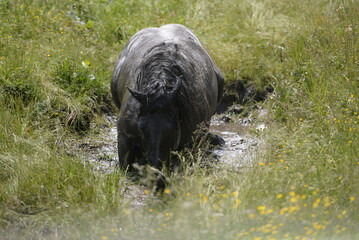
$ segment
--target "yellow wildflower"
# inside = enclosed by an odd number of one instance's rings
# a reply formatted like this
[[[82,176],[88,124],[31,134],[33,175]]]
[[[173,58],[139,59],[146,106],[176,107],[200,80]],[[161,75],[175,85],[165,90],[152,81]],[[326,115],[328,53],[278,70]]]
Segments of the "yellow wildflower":
[[[321,202],[321,199],[319,198],[317,198],[313,204],[313,208],[317,208],[318,207],[320,202]]]
[[[345,210],[343,211],[337,216],[339,219],[343,219],[344,215],[346,215],[347,211]]]
[[[255,214],[251,213],[247,215],[249,216],[248,217],[252,219],[255,218]]]
[[[310,235],[313,234],[313,230],[309,229],[306,231],[306,235]]]
[[[208,200],[207,196],[203,195],[202,196],[199,202],[203,204],[207,202]]]
[[[261,205],[262,206],[258,206],[257,209],[259,211],[265,211],[266,209],[266,207]]]
[[[324,225],[322,225],[317,222],[315,222],[312,224],[314,229],[319,230],[324,229],[327,227]]]
[[[234,191],[233,193],[232,191],[232,196],[235,198],[239,197],[238,196],[238,191]]]
[[[331,204],[329,197],[325,197],[324,200],[324,205],[325,207],[329,207]]]
[[[234,201],[233,208],[238,208],[239,205],[241,201],[239,200],[241,199],[236,198]]]
[[[288,209],[289,208],[285,207],[281,209],[279,213],[280,215],[284,215],[288,210]]]
[[[300,209],[298,205],[294,206],[292,206],[290,207],[288,212],[291,213],[298,211]]]

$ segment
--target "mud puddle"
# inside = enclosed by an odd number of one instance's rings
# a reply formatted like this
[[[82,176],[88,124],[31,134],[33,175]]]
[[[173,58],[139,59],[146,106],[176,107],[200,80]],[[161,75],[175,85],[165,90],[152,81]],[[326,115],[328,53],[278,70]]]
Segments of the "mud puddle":
[[[228,116],[215,115],[211,121],[210,132],[215,134],[223,138],[225,142],[224,146],[220,148],[214,150],[214,154],[216,154],[219,161],[218,163],[222,166],[226,166],[232,168],[239,169],[250,164],[255,156],[255,154],[258,144],[259,140],[249,133],[256,128],[248,121],[243,122],[243,119],[232,119],[228,122]]]
[[[239,119],[228,117],[228,115],[214,115],[211,122],[210,132],[215,134],[223,138],[225,142],[224,146],[216,148],[213,153],[218,157],[220,165],[225,166],[239,168],[251,163],[258,145],[258,139],[249,133],[256,128],[249,119]],[[80,156],[94,165],[95,169],[103,173],[108,173],[114,170],[117,162],[118,162],[117,151],[117,139],[116,116],[106,116],[106,123],[102,128],[99,135],[95,138],[83,139],[77,146]],[[261,129],[260,125],[257,129]]]
[[[98,135],[94,138],[90,137],[81,139],[77,147],[80,157],[86,161],[89,161],[93,165],[95,169],[103,173],[108,173],[112,172],[115,168],[118,160],[117,155],[117,140],[116,117],[114,116],[105,116],[105,124],[100,127],[100,131]]]
[[[261,130],[262,126],[256,128],[250,119],[241,119],[234,116],[224,114],[218,115],[213,116],[211,123],[210,132],[220,136],[224,139],[225,143],[222,147],[221,146],[212,151],[218,160],[217,167],[227,167],[234,170],[243,168],[245,166],[249,166],[255,156],[260,141],[250,133],[253,129]],[[94,167],[96,171],[106,174],[110,173],[116,169],[116,165],[118,161],[117,152],[117,141],[116,116],[105,116],[106,123],[102,127],[99,134],[94,138],[84,138],[75,144],[78,146],[72,146],[76,149],[77,155],[86,161],[89,161]],[[150,195],[144,195],[146,187],[139,185],[130,181],[126,184],[126,189],[123,189],[123,193],[129,201],[130,205],[135,206],[140,206],[145,205],[146,200]]]

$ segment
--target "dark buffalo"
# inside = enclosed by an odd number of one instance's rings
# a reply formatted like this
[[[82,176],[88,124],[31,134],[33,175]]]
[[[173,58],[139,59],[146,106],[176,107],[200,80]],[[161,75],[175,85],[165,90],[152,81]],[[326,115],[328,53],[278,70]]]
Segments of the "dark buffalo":
[[[113,99],[120,112],[118,120],[118,148],[119,164],[122,169],[130,168],[137,161],[143,161],[158,169],[162,169],[163,165],[169,166],[171,150],[180,150],[187,144],[191,142],[194,132],[200,123],[209,123],[211,117],[215,112],[223,93],[224,80],[219,70],[194,34],[186,27],[176,24],[171,24],[156,28],[147,28],[138,32],[131,38],[122,52],[115,67],[111,87]]]

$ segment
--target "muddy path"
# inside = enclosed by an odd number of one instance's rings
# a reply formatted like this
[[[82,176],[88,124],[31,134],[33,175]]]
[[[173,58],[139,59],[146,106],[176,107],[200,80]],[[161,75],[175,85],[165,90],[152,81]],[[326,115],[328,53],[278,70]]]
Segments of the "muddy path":
[[[259,139],[252,134],[255,129],[260,130],[261,126],[256,126],[253,121],[248,118],[245,119],[234,116],[222,115],[214,115],[211,122],[210,132],[215,134],[223,138],[225,142],[224,146],[218,148],[214,150],[214,154],[216,154],[218,159],[219,159],[218,164],[224,167],[228,167],[232,169],[239,169],[242,167],[250,165],[255,156],[259,143]]]
[[[267,127],[263,124],[257,124],[252,114],[244,118],[233,112],[235,106],[230,109],[233,109],[221,114],[215,114],[212,118],[210,132],[223,138],[225,145],[216,147],[212,150],[217,160],[215,165],[220,168],[225,167],[234,170],[239,170],[250,165],[256,154],[260,144],[260,140],[252,133],[255,131],[261,131]],[[95,170],[103,174],[107,174],[115,170],[118,161],[117,152],[117,139],[116,116],[104,116],[105,122],[101,128],[98,135],[90,137],[84,137],[74,143],[73,146],[75,154],[85,161],[89,161],[94,167]],[[131,206],[140,206],[145,205],[146,199],[150,196],[144,194],[146,187],[129,181],[126,188],[123,192]],[[258,109],[256,115],[261,114],[266,114],[264,110]]]
[[[267,115],[267,111],[261,107],[261,103],[273,92],[273,88],[269,86],[259,89],[245,79],[236,79],[227,83],[221,106],[217,109],[221,114],[216,114],[212,117],[211,124],[209,131],[223,138],[226,144],[214,148],[210,154],[216,158],[215,166],[219,168],[227,168],[234,171],[239,171],[246,167],[250,167],[259,150],[264,146],[264,142],[260,140],[258,132],[263,132],[267,127],[263,120]],[[92,164],[95,170],[102,174],[107,174],[116,170],[116,165],[118,161],[117,152],[117,139],[116,116],[110,115],[104,115],[104,122],[97,133],[72,141],[71,146],[71,153]],[[122,190],[130,205],[137,206],[141,206],[146,204],[145,200],[151,196],[143,194],[147,188],[128,179],[127,188]],[[98,125],[93,128],[98,129]]]
[[[218,160],[218,165],[224,167],[229,167],[232,169],[237,169],[249,165],[255,157],[256,151],[259,147],[260,141],[253,132],[258,131],[262,131],[267,128],[264,122],[257,119],[267,115],[267,110],[262,108],[260,103],[264,101],[273,91],[273,88],[269,86],[260,88],[250,83],[249,79],[238,79],[227,82],[221,104],[217,109],[220,113],[215,114],[212,118],[209,131],[223,138],[225,145],[214,149],[213,152]],[[116,116],[110,115],[105,115],[105,124],[101,126],[99,134],[95,137],[85,137],[75,142],[73,147],[80,157],[92,163],[96,169],[104,173],[113,171],[117,162],[117,139]]]
[[[213,152],[218,160],[220,166],[233,168],[239,168],[250,164],[255,155],[260,140],[253,135],[253,131],[261,131],[266,127],[262,124],[255,124],[253,119],[251,117],[241,118],[228,112],[223,114],[216,114],[212,117],[210,129],[210,132],[223,138],[226,144],[214,148]],[[104,173],[113,171],[118,160],[117,153],[117,139],[116,116],[105,116],[105,124],[101,127],[100,134],[95,137],[97,138],[82,138],[75,147],[79,150],[78,153],[80,157],[91,162],[95,167],[96,170]]]

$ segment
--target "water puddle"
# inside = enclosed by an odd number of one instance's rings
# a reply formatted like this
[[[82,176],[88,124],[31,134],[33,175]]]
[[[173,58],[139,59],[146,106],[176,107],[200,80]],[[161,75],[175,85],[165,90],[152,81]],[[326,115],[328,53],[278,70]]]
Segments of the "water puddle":
[[[249,134],[250,130],[254,128],[251,124],[247,123],[241,123],[237,121],[226,122],[222,120],[220,116],[214,116],[211,122],[210,132],[211,132],[223,138],[225,142],[224,146],[218,149],[214,150],[214,152],[219,158],[219,164],[232,168],[240,168],[244,166],[248,166],[252,161],[255,155],[258,143],[258,139],[253,136]]]
[[[85,160],[90,162],[94,166],[95,170],[97,170],[103,173],[108,173],[112,172],[115,168],[118,160],[117,153],[117,139],[116,116],[105,116],[106,124],[101,127],[100,134],[95,138],[84,138],[78,145],[78,150],[81,151],[80,157]]]
[[[255,128],[249,122],[242,119],[227,121],[229,120],[223,120],[224,116],[222,115],[214,115],[211,122],[210,132],[218,135],[223,138],[225,142],[224,146],[218,148],[214,150],[214,153],[219,160],[219,164],[222,166],[227,166],[231,168],[240,168],[250,164],[255,155],[258,143],[258,139],[250,134],[250,130]],[[82,158],[89,161],[95,168],[97,170],[103,173],[108,173],[114,170],[118,160],[117,155],[117,141],[116,116],[106,116],[106,123],[101,130],[101,133],[95,138],[85,138],[79,143],[77,148]]]
[[[258,147],[259,140],[249,133],[254,127],[249,120],[243,119],[234,120],[225,115],[214,115],[211,122],[210,132],[218,135],[223,138],[225,142],[224,146],[216,148],[213,152],[218,160],[217,167],[227,167],[234,170],[238,170],[246,166],[249,166],[255,156],[256,151]],[[106,123],[102,127],[96,137],[86,138],[72,142],[75,154],[79,156],[86,161],[89,161],[96,171],[105,174],[110,173],[116,169],[116,165],[118,161],[117,152],[117,139],[116,116],[105,116]],[[122,191],[128,200],[130,205],[137,207],[145,205],[147,199],[150,195],[144,194],[146,187],[132,182],[130,181]]]

